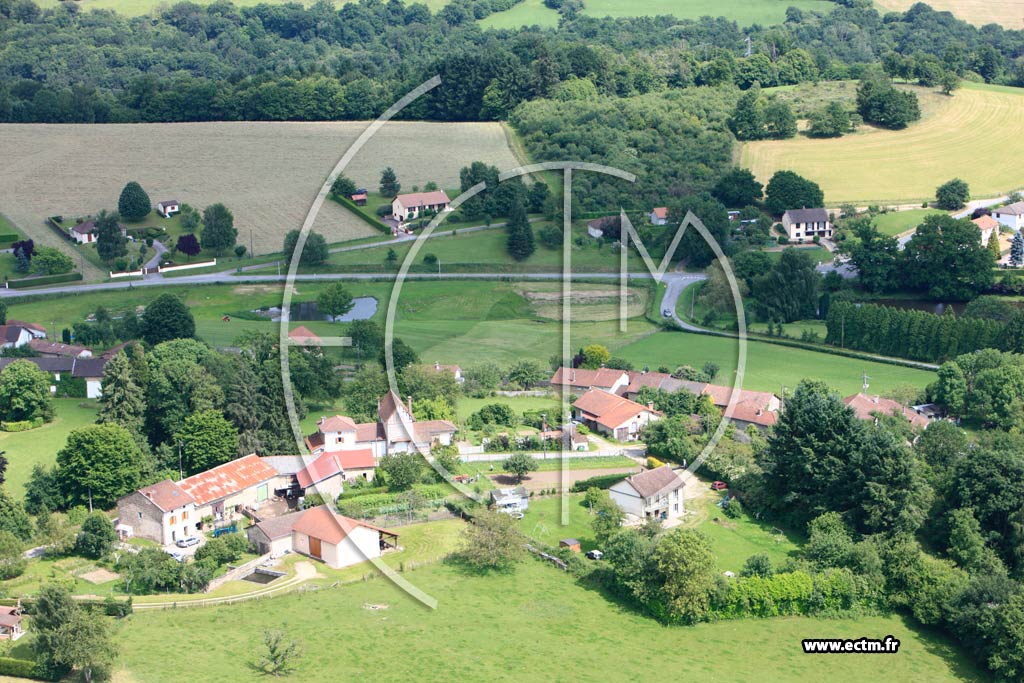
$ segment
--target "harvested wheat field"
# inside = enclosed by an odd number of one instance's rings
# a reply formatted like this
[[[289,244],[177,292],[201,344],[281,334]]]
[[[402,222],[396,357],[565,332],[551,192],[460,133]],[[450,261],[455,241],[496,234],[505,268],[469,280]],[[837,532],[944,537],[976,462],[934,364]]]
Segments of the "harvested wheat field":
[[[762,141],[743,144],[740,164],[751,170],[765,183],[777,169],[792,170],[820,184],[828,204],[853,203],[919,202],[933,198],[936,187],[952,178],[959,177],[968,182],[973,198],[993,197],[1024,186],[1024,170],[1014,161],[1024,156],[1024,89],[966,83],[964,88],[943,99],[920,121],[901,131],[891,131],[864,126],[860,132],[835,139],[813,139],[802,137],[780,141]]]
[[[927,4],[937,11],[948,11],[958,18],[978,26],[995,23],[1011,29],[1024,29],[1024,4],[1019,0],[928,0]],[[881,11],[906,11],[920,0],[875,0]]]
[[[42,224],[46,215],[78,216],[116,207],[119,194],[126,181],[139,180],[154,202],[175,198],[199,208],[220,201],[233,211],[240,242],[248,245],[251,228],[256,255],[280,250],[284,233],[299,228],[326,176],[367,124],[363,122],[228,122],[220,123],[191,123],[71,125],[0,124],[0,210],[36,240],[55,245],[61,240]],[[358,184],[375,191],[383,168],[393,166],[404,189],[434,181],[442,188],[458,188],[460,168],[478,159],[503,169],[518,166],[499,124],[396,122],[387,124],[354,159],[345,173]],[[315,227],[333,242],[376,234],[373,228],[333,202],[325,202]]]

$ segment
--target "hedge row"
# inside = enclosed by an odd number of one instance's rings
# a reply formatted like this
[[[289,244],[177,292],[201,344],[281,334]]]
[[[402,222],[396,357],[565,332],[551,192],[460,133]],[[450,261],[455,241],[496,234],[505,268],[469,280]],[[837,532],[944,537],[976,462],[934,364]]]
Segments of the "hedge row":
[[[0,421],[0,431],[9,432],[21,432],[40,427],[44,424],[42,417],[37,417],[32,420],[12,421]]]
[[[69,273],[27,278],[18,280],[12,280],[7,282],[8,288],[15,289],[33,287],[43,285],[75,281],[79,281],[83,279],[83,274],[76,272]]]
[[[584,492],[591,488],[607,489],[630,476],[627,472],[617,474],[599,475],[584,480],[580,480],[574,483],[569,491],[573,492]]]
[[[365,222],[381,232],[388,234],[391,232],[390,227],[379,220],[372,218],[353,202],[346,198],[335,196],[337,195],[330,195],[332,199],[350,211]]]
[[[20,659],[9,657],[0,657],[0,675],[40,680],[49,680],[49,678],[40,674],[35,661]]]
[[[22,237],[15,233],[0,233],[0,243],[8,243],[12,242],[21,241]]]

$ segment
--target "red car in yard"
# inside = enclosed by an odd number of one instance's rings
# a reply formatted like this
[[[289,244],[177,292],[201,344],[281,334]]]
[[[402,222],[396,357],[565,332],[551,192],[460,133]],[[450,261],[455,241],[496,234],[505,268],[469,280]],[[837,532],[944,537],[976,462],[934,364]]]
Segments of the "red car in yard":
[[[716,491],[720,491],[728,489],[728,485],[722,481],[714,481],[711,485],[711,489]]]

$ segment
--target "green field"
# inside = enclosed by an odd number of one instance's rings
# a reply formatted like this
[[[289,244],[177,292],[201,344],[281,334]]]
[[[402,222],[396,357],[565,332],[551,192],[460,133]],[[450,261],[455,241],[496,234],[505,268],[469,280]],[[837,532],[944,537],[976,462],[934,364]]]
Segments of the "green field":
[[[820,379],[845,396],[861,390],[863,371],[870,375],[872,391],[884,393],[899,385],[922,387],[935,380],[935,374],[928,371],[828,354],[749,340],[747,362],[743,385],[746,389],[779,393],[784,385],[791,392],[802,378]],[[737,340],[682,332],[660,332],[617,350],[616,354],[630,360],[638,367],[647,364],[654,368],[663,364],[672,368],[686,364],[700,368],[708,360],[718,363],[721,370],[716,382],[720,384],[731,384],[736,370],[738,345]]]
[[[937,209],[914,209],[910,210],[891,212],[874,216],[873,221],[876,227],[882,234],[894,236],[917,227],[929,215],[947,213]]]
[[[384,579],[215,609],[173,610],[138,613],[124,620],[116,633],[121,653],[119,679],[136,683],[176,683],[182,680],[182,667],[169,663],[168,652],[186,648],[188,671],[202,671],[205,680],[262,681],[267,678],[250,667],[261,649],[261,636],[266,629],[284,629],[303,649],[291,680],[315,683],[343,680],[404,681],[650,681],[652,657],[675,678],[712,681],[831,681],[849,683],[879,679],[879,655],[846,655],[838,667],[835,657],[808,657],[801,652],[800,639],[810,637],[856,638],[894,636],[902,642],[899,654],[885,657],[885,680],[942,682],[985,680],[948,641],[914,628],[898,616],[824,620],[798,618],[725,622],[688,628],[666,628],[593,590],[575,584],[570,576],[532,560],[524,562],[513,573],[482,576],[468,575],[452,565],[436,565],[406,573],[405,577],[440,601],[437,610],[426,609]],[[372,611],[367,605],[387,606]]]
[[[82,399],[54,399],[55,417],[53,421],[39,428],[22,432],[0,432],[0,450],[6,451],[8,462],[5,487],[17,498],[21,499],[24,493],[24,486],[30,476],[32,468],[37,463],[48,465],[55,463],[57,450],[62,449],[71,430],[96,422],[96,409],[93,402]]]
[[[528,411],[545,411],[554,418],[560,410],[558,399],[554,396],[544,397],[522,396],[492,396],[494,397],[479,398],[465,397],[460,399],[456,417],[463,421],[486,405],[497,403],[505,404],[511,407],[518,415]]]
[[[454,235],[433,236],[424,242],[418,251],[414,265],[420,264],[426,255],[433,254],[439,259],[440,273],[465,270],[456,266],[487,266],[489,270],[499,272],[560,272],[563,266],[563,249],[547,249],[539,243],[534,254],[520,262],[513,261],[507,252],[507,230],[499,228],[460,233],[458,224],[444,223],[439,226],[439,231],[456,230]],[[620,265],[620,253],[610,244],[602,244],[586,235],[586,225],[578,225],[573,228],[574,236],[583,238],[583,244],[574,244],[571,251],[573,272],[618,272]],[[393,249],[398,257],[397,264],[403,263],[413,243],[405,243],[335,253],[327,260],[330,264],[349,267],[361,266],[364,271],[383,266],[389,251]],[[631,272],[645,272],[643,262],[635,250],[631,250],[628,265]],[[532,224],[535,235],[545,223]]]
[[[778,169],[792,170],[815,181],[823,188],[826,204],[835,205],[847,202],[861,204],[923,201],[933,199],[936,187],[956,176],[968,182],[973,198],[994,197],[1021,186],[1022,180],[1013,165],[982,163],[978,159],[997,158],[1018,158],[1024,154],[1024,119],[1019,115],[1024,102],[1024,89],[966,83],[951,97],[935,98],[935,106],[922,100],[923,119],[903,130],[893,132],[864,125],[857,133],[827,140],[800,137],[778,141],[760,141],[742,144],[740,164],[751,169],[763,183]]]
[[[786,8],[792,6],[805,10],[828,12],[834,8],[833,4],[824,0],[793,0],[788,3],[775,0],[657,0],[587,0],[583,14],[592,17],[627,17],[671,15],[681,18],[696,19],[705,16],[724,16],[742,26],[755,24],[769,25],[784,22]],[[544,6],[543,0],[525,0],[508,11],[491,15],[480,22],[484,28],[512,28],[531,25],[553,27],[558,25],[559,13]]]

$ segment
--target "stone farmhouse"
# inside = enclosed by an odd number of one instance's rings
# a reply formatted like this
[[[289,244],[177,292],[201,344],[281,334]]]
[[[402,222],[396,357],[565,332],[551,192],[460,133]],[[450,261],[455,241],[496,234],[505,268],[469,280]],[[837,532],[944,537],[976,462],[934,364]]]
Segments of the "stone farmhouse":
[[[651,470],[647,470],[631,476],[609,488],[609,496],[631,520],[636,521],[651,518],[662,520],[677,519],[685,513],[684,496],[684,480],[668,465]]]

